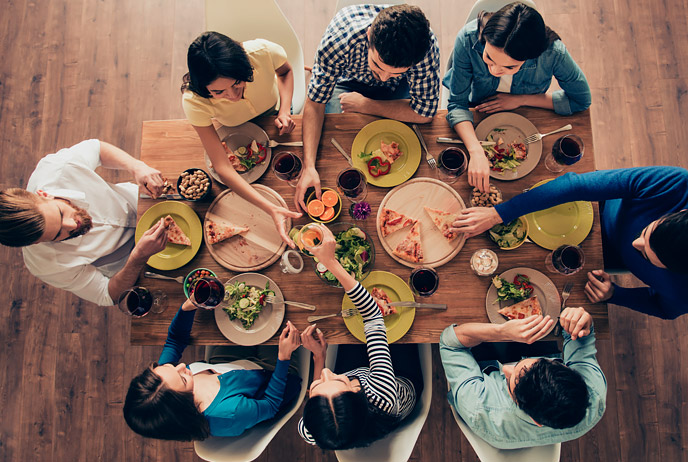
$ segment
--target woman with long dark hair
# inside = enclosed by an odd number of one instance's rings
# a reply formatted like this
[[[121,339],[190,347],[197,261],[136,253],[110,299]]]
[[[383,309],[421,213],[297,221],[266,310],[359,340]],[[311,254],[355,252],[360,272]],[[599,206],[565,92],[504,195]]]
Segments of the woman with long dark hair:
[[[588,108],[591,103],[590,89],[584,74],[572,58],[558,35],[545,25],[543,18],[536,10],[520,2],[508,4],[495,13],[481,12],[476,20],[470,22],[463,27],[457,36],[450,66],[443,80],[443,85],[450,90],[447,120],[464,142],[470,154],[468,173],[468,183],[485,192],[489,187],[489,164],[473,128],[473,116],[469,107],[488,114],[516,109],[521,106],[541,107],[554,110],[557,114],[568,115]],[[562,89],[548,93],[553,75]]]

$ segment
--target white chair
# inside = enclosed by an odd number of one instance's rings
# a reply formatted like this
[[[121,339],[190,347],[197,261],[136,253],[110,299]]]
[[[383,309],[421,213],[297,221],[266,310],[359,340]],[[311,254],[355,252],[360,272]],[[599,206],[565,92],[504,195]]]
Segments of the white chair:
[[[298,354],[298,363],[299,375],[302,380],[300,393],[290,409],[281,411],[273,418],[262,422],[247,430],[241,435],[237,437],[210,437],[203,441],[194,442],[195,453],[202,459],[214,462],[249,462],[258,458],[277,433],[296,412],[303,401],[307,390],[310,371],[310,352],[301,346],[294,354]]]
[[[220,32],[239,42],[260,38],[266,39],[282,46],[287,54],[287,59],[292,68],[294,75],[294,90],[292,100],[292,109],[294,114],[301,113],[305,100],[305,78],[303,52],[298,38],[293,28],[277,4],[275,0],[259,0],[243,1],[221,0],[205,0],[206,24],[206,30]]]
[[[561,445],[560,443],[544,446],[540,446],[529,448],[505,450],[496,448],[492,446],[475,434],[463,420],[453,406],[450,405],[452,413],[457,423],[476,453],[479,459],[483,462],[558,462],[560,459]]]

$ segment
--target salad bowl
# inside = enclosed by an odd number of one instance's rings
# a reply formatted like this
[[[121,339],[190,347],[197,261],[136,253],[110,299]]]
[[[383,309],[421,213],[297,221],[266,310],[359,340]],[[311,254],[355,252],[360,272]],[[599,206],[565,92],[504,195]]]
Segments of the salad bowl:
[[[354,274],[355,279],[360,282],[364,280],[373,268],[375,251],[374,245],[370,235],[352,223],[346,222],[339,222],[333,224],[327,225],[334,235],[338,245],[335,253],[338,260],[347,271]],[[317,258],[313,258],[314,270],[320,279],[327,284],[334,287],[341,287],[339,281],[328,271],[326,267],[317,261]]]

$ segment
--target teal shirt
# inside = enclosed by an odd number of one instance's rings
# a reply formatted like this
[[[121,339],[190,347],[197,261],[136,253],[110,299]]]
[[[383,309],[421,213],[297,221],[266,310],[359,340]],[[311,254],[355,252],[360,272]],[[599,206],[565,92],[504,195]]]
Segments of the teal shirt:
[[[565,429],[557,429],[536,425],[530,417],[518,407],[509,394],[507,382],[501,369],[485,375],[469,349],[461,344],[456,335],[453,326],[449,326],[443,332],[440,339],[440,352],[444,369],[450,388],[448,399],[468,426],[481,438],[498,449],[512,449],[547,445],[577,439],[594,427],[604,414],[606,403],[607,382],[597,362],[594,332],[578,340],[572,340],[569,334],[563,331],[564,337],[563,359],[564,364],[582,375],[588,387],[589,395],[589,404],[585,418],[576,426]]]

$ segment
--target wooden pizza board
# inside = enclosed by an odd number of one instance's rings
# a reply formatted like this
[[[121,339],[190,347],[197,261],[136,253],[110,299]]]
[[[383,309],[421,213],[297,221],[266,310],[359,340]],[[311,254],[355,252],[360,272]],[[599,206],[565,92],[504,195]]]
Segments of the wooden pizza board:
[[[466,242],[463,233],[451,242],[446,239],[435,225],[424,209],[425,206],[451,213],[458,213],[466,207],[459,194],[450,186],[445,183],[433,178],[421,177],[406,182],[389,191],[380,203],[376,219],[376,227],[379,239],[386,252],[399,263],[412,268],[419,266],[438,267],[448,262],[456,256]],[[421,243],[424,257],[423,262],[415,263],[404,260],[394,255],[393,251],[401,241],[405,238],[411,227],[406,227],[383,238],[380,226],[380,212],[384,207],[401,213],[420,222]]]

